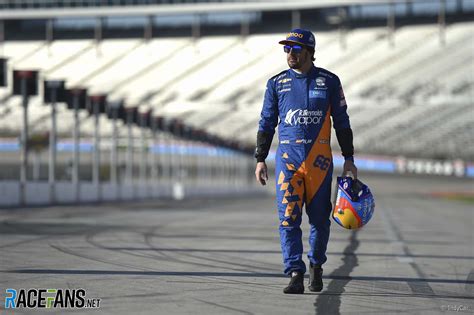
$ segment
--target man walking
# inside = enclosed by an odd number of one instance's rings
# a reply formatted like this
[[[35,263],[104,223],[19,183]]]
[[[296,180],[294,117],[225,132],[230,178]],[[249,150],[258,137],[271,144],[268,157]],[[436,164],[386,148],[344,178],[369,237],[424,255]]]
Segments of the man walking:
[[[257,138],[256,156],[257,162],[255,174],[258,181],[264,186],[268,178],[265,160],[268,155],[276,126],[279,125],[279,144],[276,156],[276,181],[277,203],[280,223],[279,227],[285,274],[292,276],[289,285],[284,289],[284,293],[293,294],[304,294],[304,283],[303,278],[306,271],[306,266],[302,259],[303,251],[301,224],[303,204],[309,219],[310,226],[309,245],[309,291],[319,292],[323,289],[322,276],[322,266],[326,261],[326,250],[329,237],[330,222],[329,218],[332,208],[330,200],[333,165],[330,143],[331,129],[331,116],[341,150],[345,160],[343,173],[352,172],[355,178],[358,173],[353,161],[353,137],[347,112],[347,107],[340,80],[336,75],[322,68],[314,67],[315,37],[310,31],[302,29],[294,29],[280,42],[283,46],[289,68],[270,78],[267,83]]]

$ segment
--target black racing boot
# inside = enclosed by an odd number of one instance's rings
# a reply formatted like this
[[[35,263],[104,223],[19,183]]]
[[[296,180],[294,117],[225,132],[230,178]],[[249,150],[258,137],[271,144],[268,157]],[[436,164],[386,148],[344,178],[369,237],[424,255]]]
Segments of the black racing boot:
[[[309,284],[308,289],[313,292],[318,292],[322,291],[323,287],[322,276],[323,270],[320,265],[314,265],[310,263],[309,274]]]
[[[291,274],[291,278],[290,282],[288,286],[284,288],[283,292],[286,294],[303,294],[304,292],[304,276],[301,272],[295,271],[294,270]]]

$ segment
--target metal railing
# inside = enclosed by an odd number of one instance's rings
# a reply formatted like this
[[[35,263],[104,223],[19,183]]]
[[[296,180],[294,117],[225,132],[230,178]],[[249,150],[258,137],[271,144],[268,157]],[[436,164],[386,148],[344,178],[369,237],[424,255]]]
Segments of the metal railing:
[[[187,4],[198,3],[221,2],[230,2],[232,1],[220,0],[212,0],[214,1],[206,0],[65,0],[61,1],[51,0],[0,0],[0,9],[29,9],[62,8],[96,7],[122,6],[145,5],[154,5]]]

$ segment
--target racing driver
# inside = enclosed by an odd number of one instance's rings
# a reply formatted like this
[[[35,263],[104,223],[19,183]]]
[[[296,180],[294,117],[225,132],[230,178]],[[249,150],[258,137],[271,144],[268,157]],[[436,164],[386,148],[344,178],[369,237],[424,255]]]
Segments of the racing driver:
[[[257,180],[264,186],[268,178],[265,160],[268,155],[276,126],[279,125],[279,144],[276,154],[276,198],[279,217],[279,228],[284,267],[284,273],[291,277],[289,285],[282,290],[287,294],[304,294],[304,277],[306,266],[302,259],[303,251],[301,224],[303,205],[309,218],[310,227],[309,244],[309,291],[319,292],[323,289],[322,276],[322,266],[327,260],[326,254],[330,225],[329,219],[332,208],[330,200],[333,165],[330,143],[331,129],[331,117],[344,158],[343,175],[350,172],[357,178],[357,169],[354,163],[353,135],[350,126],[346,103],[340,80],[337,75],[314,65],[315,37],[310,31],[303,29],[294,29],[280,42],[283,46],[289,68],[270,78],[267,83],[257,137],[257,143],[255,155],[257,162],[255,173]]]

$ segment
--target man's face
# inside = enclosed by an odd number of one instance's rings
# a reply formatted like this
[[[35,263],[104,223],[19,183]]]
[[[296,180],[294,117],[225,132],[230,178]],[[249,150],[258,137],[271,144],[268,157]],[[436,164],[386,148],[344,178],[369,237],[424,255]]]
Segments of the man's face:
[[[285,45],[284,50],[287,54],[287,62],[289,67],[293,69],[299,69],[303,67],[310,59],[309,51],[303,46],[297,45]]]

